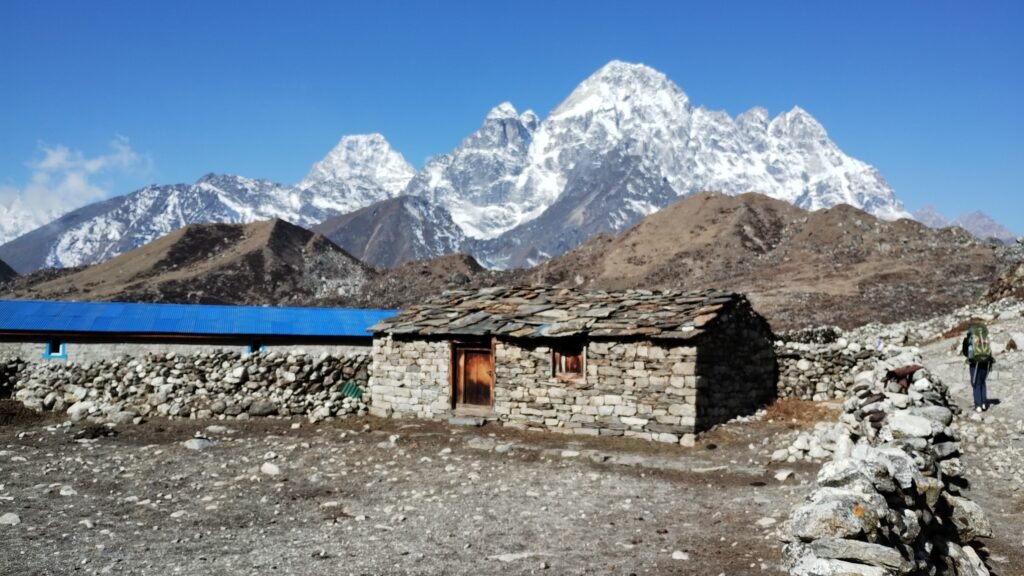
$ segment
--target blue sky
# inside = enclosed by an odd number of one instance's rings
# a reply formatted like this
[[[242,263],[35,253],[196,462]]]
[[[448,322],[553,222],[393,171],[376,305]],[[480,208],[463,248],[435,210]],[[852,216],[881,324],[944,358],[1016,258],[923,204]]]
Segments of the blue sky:
[[[1024,3],[921,1],[881,2],[738,2],[618,1],[497,3],[472,1],[400,2],[56,1],[0,2],[0,203],[17,196],[54,194],[67,202],[130,191],[148,183],[191,182],[207,172],[224,172],[294,183],[346,133],[381,132],[414,166],[450,149],[479,125],[488,110],[503,100],[545,116],[584,78],[611,59],[645,63],[667,74],[697,104],[735,114],[759,105],[774,114],[798,105],[817,117],[844,151],[876,166],[911,210],[931,202],[947,217],[980,208],[1019,233],[1024,233],[1022,90],[1024,86]]]

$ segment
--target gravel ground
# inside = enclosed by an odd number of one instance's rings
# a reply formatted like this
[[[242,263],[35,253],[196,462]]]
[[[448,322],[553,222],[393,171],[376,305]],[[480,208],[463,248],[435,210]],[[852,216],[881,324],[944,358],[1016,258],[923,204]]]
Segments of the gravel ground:
[[[210,422],[151,421],[106,437],[103,428],[73,427],[16,411],[9,402],[0,407],[0,520],[16,515],[20,523],[0,526],[5,551],[0,557],[0,574],[483,574],[783,574],[777,529],[808,490],[818,465],[805,463],[767,466],[758,454],[800,425],[785,418],[726,425],[707,435],[692,449],[622,439],[583,438],[489,427],[467,428],[422,421],[392,421],[363,418],[315,425],[285,420]],[[199,451],[184,444],[199,431],[212,442]],[[781,483],[774,475],[783,467],[796,473]]]
[[[1009,351],[996,355],[996,366],[988,381],[989,399],[999,402],[988,411],[980,414],[971,412],[973,404],[967,369],[964,360],[959,354],[961,336],[928,345],[922,350],[925,363],[947,383],[964,413],[960,425],[965,453],[963,457],[972,483],[966,494],[982,506],[993,525],[994,537],[984,542],[990,555],[988,563],[994,574],[1008,576],[1024,575],[1024,351]],[[990,334],[993,341],[1005,343],[1010,332],[1024,333],[1024,318],[990,323]]]

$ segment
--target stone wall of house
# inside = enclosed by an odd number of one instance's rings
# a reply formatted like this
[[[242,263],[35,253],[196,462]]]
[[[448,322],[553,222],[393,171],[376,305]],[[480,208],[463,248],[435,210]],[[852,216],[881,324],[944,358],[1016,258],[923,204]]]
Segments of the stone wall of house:
[[[86,362],[31,360],[0,356],[0,397],[11,395],[29,408],[67,413],[74,421],[86,418],[98,421],[128,422],[151,415],[174,418],[219,418],[279,415],[306,415],[315,420],[367,410],[364,401],[341,391],[350,381],[364,391],[369,379],[370,358],[367,349],[354,349],[349,354],[337,356],[325,354],[315,355],[276,351],[255,354],[221,351],[189,355],[172,353],[149,354]]]
[[[691,346],[664,346],[643,342],[590,342],[585,349],[585,375],[581,378],[570,379],[552,376],[553,349],[550,344],[499,341],[496,346],[496,385],[494,410],[502,422],[512,426],[545,428],[553,431],[577,434],[627,436],[673,443],[692,442],[696,427],[697,349]]]
[[[29,341],[23,340],[12,340],[0,341],[0,357],[57,362],[83,363],[117,359],[125,357],[141,358],[147,355],[153,355],[173,353],[177,355],[197,355],[224,352],[239,354],[248,354],[249,342],[196,344],[175,341],[133,342],[107,342],[64,340],[67,359],[43,359],[46,348],[46,340],[42,338]],[[298,344],[278,345],[267,343],[265,352],[277,351],[282,354],[296,354],[316,356],[324,354],[339,357],[370,353],[370,341],[364,345],[348,344]]]
[[[390,336],[374,337],[372,353],[373,371],[369,381],[369,390],[371,399],[370,414],[382,417],[403,417],[434,418],[446,416],[451,412],[449,386],[450,344],[444,340],[397,340]]]
[[[698,362],[696,368],[698,386],[696,424],[697,430],[704,430],[742,415],[749,415],[773,401],[778,395],[779,369],[774,349],[771,328],[763,318],[747,307],[742,307],[721,314],[713,329],[700,336]]]

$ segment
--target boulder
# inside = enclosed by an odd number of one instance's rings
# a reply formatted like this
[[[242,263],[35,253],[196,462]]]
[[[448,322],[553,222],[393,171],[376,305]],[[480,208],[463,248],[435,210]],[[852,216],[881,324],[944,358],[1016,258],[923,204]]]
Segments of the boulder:
[[[863,564],[897,570],[902,573],[909,572],[913,567],[912,563],[903,557],[896,549],[874,543],[852,540],[829,538],[823,538],[813,542],[807,547],[819,558],[853,561]]]
[[[810,501],[803,504],[794,511],[791,520],[791,529],[794,535],[804,541],[810,541],[825,537],[848,538],[873,537],[878,530],[880,517],[884,517],[888,510],[885,499],[874,493],[875,498],[865,494],[838,488],[820,488],[810,496]]]
[[[789,571],[790,576],[890,576],[891,572],[884,568],[832,559],[824,559],[808,554],[800,558]]]
[[[971,500],[944,492],[942,497],[951,510],[951,518],[959,533],[961,542],[970,542],[980,538],[992,537],[991,526],[980,506]]]
[[[247,411],[250,416],[266,416],[278,413],[278,406],[269,400],[263,399],[259,399],[252,402]]]
[[[932,426],[931,421],[927,418],[909,413],[908,411],[897,411],[890,414],[887,424],[893,438],[919,437],[924,438],[932,435]]]

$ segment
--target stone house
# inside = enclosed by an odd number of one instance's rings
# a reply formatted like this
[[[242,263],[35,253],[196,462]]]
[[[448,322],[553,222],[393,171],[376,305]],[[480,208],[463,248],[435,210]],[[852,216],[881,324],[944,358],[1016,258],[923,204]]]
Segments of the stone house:
[[[588,292],[573,289],[500,287],[473,291],[452,291],[375,325],[370,383],[371,413],[385,417],[448,418],[462,416],[491,419],[511,426],[544,428],[567,433],[633,436],[673,443],[738,415],[750,414],[775,398],[778,373],[770,327],[741,294],[711,291],[692,293],[673,291]]]

